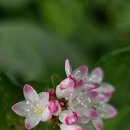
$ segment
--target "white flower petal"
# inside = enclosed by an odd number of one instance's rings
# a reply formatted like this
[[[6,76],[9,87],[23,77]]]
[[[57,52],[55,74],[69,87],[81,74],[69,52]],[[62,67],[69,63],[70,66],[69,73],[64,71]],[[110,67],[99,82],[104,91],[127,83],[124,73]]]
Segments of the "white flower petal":
[[[83,116],[79,118],[79,120],[81,123],[82,124],[87,124],[91,119],[91,118]]]
[[[56,90],[56,94],[59,99],[68,97],[70,92],[74,91],[75,87],[75,84],[73,80],[69,78],[67,78],[61,82],[57,87]]]
[[[114,88],[111,84],[106,83],[102,83],[100,88],[99,91],[102,92],[107,93],[107,92],[111,93],[114,92],[115,89]]]
[[[101,68],[98,67],[94,69],[90,75],[89,81],[90,80],[91,81],[100,83],[103,79],[103,72]]]
[[[49,111],[47,107],[46,107],[42,115],[41,120],[42,121],[46,121],[51,119],[52,117],[52,115],[50,111]]]
[[[108,104],[102,104],[104,105],[100,105],[98,108],[98,111],[101,117],[104,118],[109,118],[113,117],[117,115],[117,113],[116,109],[112,106]]]
[[[93,122],[89,122],[86,124],[82,124],[83,129],[86,130],[95,130],[95,128],[92,123]]]
[[[95,91],[97,91],[99,93],[97,99],[98,102],[103,103],[108,102],[111,98],[114,91],[114,90],[113,86],[107,83],[102,83],[100,87],[94,90]]]
[[[25,117],[30,114],[31,110],[30,105],[32,105],[28,103],[30,102],[22,101],[20,102],[19,102],[15,104],[12,106],[12,110],[17,114],[21,116],[24,116]]]
[[[29,130],[33,128],[38,125],[38,124],[40,121],[40,117],[32,116],[28,117],[25,119],[25,125],[26,129],[30,129]]]
[[[39,97],[37,93],[30,85],[26,84],[23,89],[24,96],[26,100],[31,102],[34,103],[39,102]]]
[[[49,98],[49,93],[47,92],[42,92],[37,95],[39,95],[40,103],[42,106],[46,106],[48,104]]]
[[[65,71],[68,78],[72,73],[72,69],[70,63],[68,59],[66,59],[65,64]]]
[[[103,130],[103,126],[104,128],[102,120],[99,118],[97,119],[92,121],[93,126],[97,129],[95,130]]]
[[[83,128],[81,126],[77,125],[69,125],[61,124],[60,126],[60,130],[83,130]]]
[[[78,80],[82,79],[83,77],[87,75],[88,71],[88,67],[84,65],[85,66],[80,66],[76,69],[73,71],[72,75]]]

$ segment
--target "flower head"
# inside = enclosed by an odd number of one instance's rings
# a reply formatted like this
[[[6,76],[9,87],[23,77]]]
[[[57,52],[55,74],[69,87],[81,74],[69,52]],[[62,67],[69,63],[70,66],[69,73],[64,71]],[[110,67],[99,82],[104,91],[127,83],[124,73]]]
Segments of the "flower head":
[[[49,99],[49,93],[47,92],[42,92],[38,94],[37,93],[31,86],[26,84],[23,89],[24,97],[25,97],[25,101],[22,101],[17,103],[12,106],[12,110],[17,114],[21,116],[26,117],[25,121],[25,125],[26,129],[31,129],[35,127],[40,121],[46,121],[50,119],[51,119],[52,116],[50,111],[47,106]]]
[[[12,106],[12,110],[17,114],[26,118],[25,121],[25,126],[27,129],[31,129],[35,127],[40,121],[46,121],[50,119],[51,119],[51,123],[54,125],[59,125],[61,130],[95,130],[103,130],[103,119],[114,117],[117,113],[116,109],[112,106],[107,103],[111,98],[114,91],[114,90],[113,86],[108,83],[106,83],[102,82],[103,78],[103,73],[102,69],[98,67],[92,71],[89,75],[87,66],[84,65],[77,68],[73,71],[68,59],[65,62],[65,71],[67,76],[56,88],[56,93],[54,89],[49,89],[48,92],[42,92],[38,94],[37,93],[30,85],[25,85],[23,91],[25,99],[25,101],[22,101],[17,103]]]

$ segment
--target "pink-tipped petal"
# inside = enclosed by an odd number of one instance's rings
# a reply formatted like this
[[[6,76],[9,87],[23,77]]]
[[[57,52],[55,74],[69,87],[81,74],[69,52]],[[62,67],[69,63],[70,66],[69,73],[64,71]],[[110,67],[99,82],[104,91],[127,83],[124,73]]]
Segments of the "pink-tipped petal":
[[[104,104],[98,107],[99,114],[100,112],[101,117],[107,119],[107,118],[111,118],[117,115],[117,113],[116,109],[112,106],[108,104]]]
[[[98,118],[98,114],[95,110],[91,110],[90,112],[90,116],[93,120],[94,119]]]
[[[75,87],[75,84],[73,80],[69,78],[67,78],[64,80],[57,86],[56,91],[56,95],[59,99],[68,97],[70,92],[74,91]]]
[[[46,121],[51,119],[52,117],[52,115],[49,109],[47,108],[46,107],[42,115],[41,120],[42,121]]]
[[[106,102],[110,100],[114,91],[114,90],[113,86],[107,83],[103,83],[102,82],[101,87],[98,88],[94,91],[97,91],[99,94],[97,98],[99,102],[105,103]]]
[[[90,84],[85,84],[84,83],[83,88],[85,91],[89,91],[100,87],[100,84],[98,83],[88,83]]]
[[[40,118],[35,116],[29,116],[31,117],[27,117],[25,120],[25,128],[29,130],[33,128],[38,125],[39,121],[40,123]]]
[[[68,78],[72,73],[72,69],[70,63],[68,59],[66,59],[65,62],[65,71]]]
[[[108,93],[110,92],[106,93],[99,93],[99,94],[97,98],[97,102],[104,103],[108,102],[111,98],[112,97],[112,93]]]
[[[90,79],[91,81],[100,83],[102,81],[103,77],[103,72],[101,68],[98,67],[94,69],[90,75]]]
[[[113,93],[115,91],[114,87],[110,84],[106,83],[102,83],[100,89],[101,92],[106,93]]]
[[[84,65],[85,66],[81,66],[74,70],[73,72],[73,76],[78,80],[82,79],[82,78],[88,74],[88,67]]]
[[[30,85],[26,84],[23,89],[24,96],[27,101],[32,101],[30,102],[35,103],[39,101],[39,97],[37,93]]]
[[[92,100],[96,100],[99,94],[98,92],[94,91],[90,91],[89,93]]]
[[[31,109],[29,105],[28,105],[26,101],[22,101],[20,102],[19,102],[15,104],[12,106],[12,110],[17,114],[21,116],[25,116],[24,117],[28,115],[29,115],[28,109],[29,111]]]
[[[97,119],[99,117],[97,111],[95,109],[91,108],[87,108],[87,109],[83,107],[80,107],[76,109],[76,111],[80,117],[87,117],[89,119]]]
[[[93,125],[96,129],[97,130],[103,130],[103,123],[101,119],[99,118],[97,119],[92,121]]]
[[[61,124],[60,126],[60,130],[83,130],[83,128],[81,126],[77,125],[69,125]]]

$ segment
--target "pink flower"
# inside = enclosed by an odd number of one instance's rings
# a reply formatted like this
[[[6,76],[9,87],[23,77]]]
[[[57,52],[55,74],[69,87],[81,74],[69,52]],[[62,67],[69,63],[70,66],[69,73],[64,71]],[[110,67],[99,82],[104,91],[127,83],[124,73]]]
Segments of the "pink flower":
[[[52,115],[57,116],[61,113],[61,107],[58,101],[56,100],[50,100],[48,104],[48,108],[50,111]]]
[[[50,111],[47,106],[49,99],[49,93],[47,92],[42,92],[38,94],[37,93],[31,86],[26,84],[23,89],[24,97],[25,97],[25,101],[22,101],[17,103],[12,106],[12,110],[17,114],[21,116],[26,117],[25,121],[25,125],[26,129],[31,129],[35,127],[40,121],[46,121],[50,119],[51,119],[52,116]]]

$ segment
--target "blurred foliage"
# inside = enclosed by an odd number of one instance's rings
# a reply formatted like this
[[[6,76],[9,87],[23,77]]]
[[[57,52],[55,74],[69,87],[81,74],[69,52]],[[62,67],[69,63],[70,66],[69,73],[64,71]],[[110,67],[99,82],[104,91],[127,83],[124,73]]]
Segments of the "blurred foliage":
[[[68,44],[62,43],[41,30],[35,23],[25,22],[9,22],[5,23],[1,23],[0,30],[1,37],[0,52],[0,62],[2,69],[7,71],[9,76],[12,78],[14,77],[19,78],[15,80],[20,80],[20,82],[40,79],[38,80],[43,80],[49,79],[49,78],[52,73],[53,72],[57,71],[58,72],[60,70],[58,66],[60,66],[64,63],[64,59],[69,58],[73,60],[71,61],[76,61],[78,57],[79,61],[79,62],[83,60],[82,56],[73,48]],[[7,60],[2,60],[5,59]]]
[[[129,120],[130,110],[129,112],[130,106],[130,95],[129,93],[130,89],[129,85],[130,85],[129,75],[130,75],[129,69],[130,63],[130,48],[125,48],[127,49],[122,49],[114,52],[110,54],[109,54],[101,59],[98,65],[99,65],[104,69],[105,75],[105,81],[106,81],[114,85],[116,90],[114,94],[113,98],[111,101],[111,102],[118,110],[118,116],[112,119],[107,121],[105,125],[106,125],[106,130],[110,130],[108,129],[115,130],[119,130],[123,128],[119,126],[124,126],[124,128],[125,130],[129,130],[130,128],[130,126],[128,122]]]
[[[106,125],[105,129],[118,130],[124,128],[124,130],[130,130],[129,123],[130,108],[129,104],[130,100],[129,92],[130,76],[129,70],[130,62],[130,16],[130,1],[128,0],[88,0],[70,0],[72,1],[64,0],[0,0],[0,67],[2,71],[0,75],[0,103],[3,105],[0,108],[0,114],[1,130],[8,130],[15,129],[20,130],[24,129],[23,124],[23,119],[15,115],[11,110],[11,105],[19,100],[23,100],[22,91],[21,86],[25,83],[29,83],[35,87],[39,91],[45,90],[48,86],[55,87],[65,75],[64,70],[64,61],[67,57],[73,63],[73,67],[84,64],[88,65],[90,69],[94,68],[96,63],[104,69],[105,73],[105,80],[111,83],[117,88],[111,103],[120,111],[117,117],[111,120],[106,121]],[[43,129],[49,130],[49,127],[44,125],[44,123],[41,123],[36,129],[40,130]],[[54,75],[51,78],[52,73],[59,73]],[[120,49],[124,47],[129,49]],[[49,81],[52,79],[53,84]],[[57,76],[60,75],[61,79]],[[120,51],[114,51],[118,49]],[[107,53],[111,54],[106,55]]]

